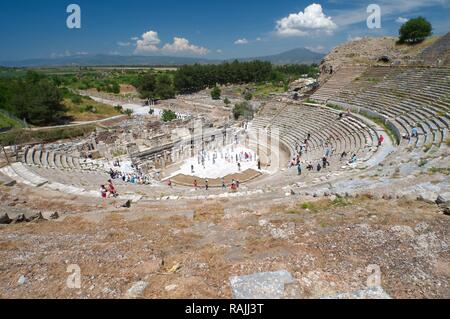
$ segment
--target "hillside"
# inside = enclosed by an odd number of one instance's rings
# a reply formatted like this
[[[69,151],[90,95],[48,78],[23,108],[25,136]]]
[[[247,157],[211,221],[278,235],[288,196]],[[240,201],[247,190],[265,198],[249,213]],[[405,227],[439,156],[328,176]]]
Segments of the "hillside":
[[[349,41],[332,49],[329,54],[325,56],[321,63],[320,68],[322,74],[320,81],[322,82],[328,78],[331,70],[336,71],[343,66],[362,65],[374,65],[378,64],[391,65],[412,65],[423,64],[424,60],[421,55],[426,49],[432,47],[436,42],[445,37],[441,37],[435,36],[428,39],[421,43],[415,45],[397,44],[398,38],[394,37],[385,37],[373,38],[367,37],[353,41]],[[387,58],[386,62],[380,62],[380,58]]]

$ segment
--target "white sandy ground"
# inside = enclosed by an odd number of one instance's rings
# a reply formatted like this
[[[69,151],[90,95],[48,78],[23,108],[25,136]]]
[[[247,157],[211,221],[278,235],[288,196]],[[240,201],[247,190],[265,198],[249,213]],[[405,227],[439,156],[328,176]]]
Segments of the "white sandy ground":
[[[236,154],[246,153],[251,154],[251,159],[246,160],[242,156],[241,167],[241,172],[242,172],[248,169],[252,169],[257,170],[257,158],[255,152],[240,145],[230,145],[216,151],[207,151],[205,163],[205,167],[200,164],[198,156],[187,159],[181,164],[180,169],[173,173],[169,178],[181,174],[203,178],[207,178],[214,179],[224,177],[231,174],[239,173],[238,166],[236,160]],[[217,153],[217,158],[214,165],[213,162],[213,154]],[[191,165],[194,165],[194,174],[191,170]],[[228,153],[229,160],[225,159]],[[270,172],[261,171],[265,174]]]

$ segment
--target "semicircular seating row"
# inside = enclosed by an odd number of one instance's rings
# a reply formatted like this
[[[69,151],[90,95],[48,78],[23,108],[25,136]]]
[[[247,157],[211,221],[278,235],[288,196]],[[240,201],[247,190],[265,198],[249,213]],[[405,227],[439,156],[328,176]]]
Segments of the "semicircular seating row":
[[[22,162],[30,166],[34,166],[48,168],[64,170],[93,171],[97,171],[103,169],[103,166],[96,162],[92,160],[86,159],[80,159],[79,157],[75,157],[60,151],[44,150],[39,147],[32,147],[26,149],[24,153],[22,158]]]
[[[350,116],[345,116],[341,119],[338,118],[340,112],[326,108],[295,104],[288,104],[273,117],[256,117],[252,125],[253,129],[278,129],[280,141],[288,147],[292,159],[297,154],[296,146],[303,143],[309,133],[311,136],[308,153],[304,155],[304,160],[313,162],[319,160],[323,157],[327,147],[334,149],[334,154],[339,155],[344,152],[350,155],[355,154],[363,161],[368,160],[377,148],[379,135],[376,130],[358,117]]]
[[[401,145],[407,145],[418,147],[433,145],[439,147],[447,141],[450,127],[450,68],[446,67],[440,68],[430,68],[380,67],[372,67],[331,97],[327,98],[327,103],[342,106],[348,106],[365,109],[383,116],[391,121],[402,135],[411,134],[412,129],[416,127],[419,133],[419,137],[406,141],[402,141]]]

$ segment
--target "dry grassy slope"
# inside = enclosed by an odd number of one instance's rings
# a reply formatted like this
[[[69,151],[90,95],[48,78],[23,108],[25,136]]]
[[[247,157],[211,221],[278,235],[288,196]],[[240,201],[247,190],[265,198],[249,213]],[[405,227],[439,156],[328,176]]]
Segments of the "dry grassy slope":
[[[441,37],[432,37],[419,44],[411,46],[406,44],[402,45],[397,45],[398,38],[393,37],[371,38],[366,37],[362,39],[354,41],[350,41],[335,48],[325,57],[321,65],[321,69],[329,70],[331,66],[336,70],[343,66],[348,66],[357,64],[370,65],[376,64],[379,58],[383,56],[388,56],[393,61],[403,64],[405,64],[415,59],[419,53],[437,41]],[[326,78],[326,75],[322,75],[322,78]]]
[[[0,298],[20,297],[59,298],[123,298],[130,287],[141,279],[149,284],[142,296],[146,298],[230,298],[229,276],[287,269],[297,281],[291,288],[297,298],[314,298],[339,292],[359,290],[365,286],[367,278],[366,267],[371,264],[380,265],[382,273],[382,286],[392,296],[398,298],[448,298],[449,285],[448,278],[448,231],[450,224],[449,218],[438,214],[436,206],[414,201],[398,200],[387,201],[364,198],[331,201],[327,199],[306,203],[293,199],[280,201],[268,200],[249,203],[246,199],[197,202],[179,202],[172,205],[155,203],[140,203],[128,210],[113,208],[120,203],[114,202],[103,205],[96,200],[80,200],[75,197],[63,196],[58,197],[33,190],[25,192],[19,188],[1,188],[2,211],[27,209],[38,210],[58,210],[63,216],[62,220],[5,226],[0,228]],[[65,288],[68,264],[79,264],[82,272],[82,290],[72,290]],[[173,212],[181,209],[196,211],[193,219],[181,217],[163,218],[164,214],[154,212]],[[18,279],[23,274],[27,279],[26,285],[18,285]],[[176,284],[175,290],[168,291],[164,288]]]

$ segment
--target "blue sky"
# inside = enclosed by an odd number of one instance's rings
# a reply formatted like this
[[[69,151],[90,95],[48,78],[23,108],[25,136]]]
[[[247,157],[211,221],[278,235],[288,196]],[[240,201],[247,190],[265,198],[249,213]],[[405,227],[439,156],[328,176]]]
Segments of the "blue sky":
[[[69,1],[55,0],[2,0],[0,4],[0,60],[15,60],[29,58],[46,58],[77,54],[118,54],[200,56],[207,58],[226,58],[268,55],[299,47],[305,47],[325,53],[338,44],[352,38],[366,36],[397,35],[401,21],[420,15],[425,16],[433,25],[435,34],[443,34],[449,31],[449,0],[355,0],[351,1],[337,0],[320,1],[266,0],[166,0],[162,1],[142,0],[73,0]],[[81,7],[81,29],[68,29],[66,25],[66,7],[73,2]],[[366,8],[372,2],[381,7],[382,29],[368,29]]]

